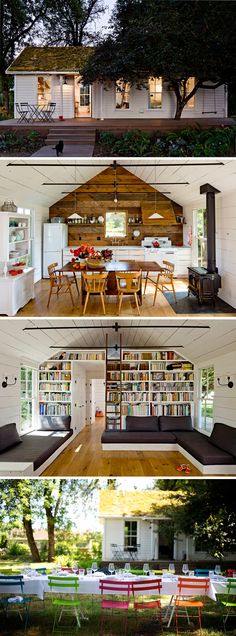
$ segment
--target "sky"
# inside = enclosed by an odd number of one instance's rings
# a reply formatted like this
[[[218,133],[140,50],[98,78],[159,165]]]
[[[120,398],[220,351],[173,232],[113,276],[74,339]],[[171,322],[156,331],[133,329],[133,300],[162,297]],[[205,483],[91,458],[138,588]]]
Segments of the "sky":
[[[106,11],[102,17],[98,20],[96,22],[96,31],[101,28],[107,28],[108,26],[108,22],[111,16],[112,11],[116,3],[116,0],[104,0],[104,3],[106,7]]]

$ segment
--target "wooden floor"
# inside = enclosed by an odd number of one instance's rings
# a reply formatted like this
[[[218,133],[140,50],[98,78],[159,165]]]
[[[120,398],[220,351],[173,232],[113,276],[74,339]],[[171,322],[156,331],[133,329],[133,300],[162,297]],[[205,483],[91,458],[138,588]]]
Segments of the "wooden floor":
[[[164,477],[171,476],[185,476],[176,470],[176,466],[180,463],[186,463],[187,460],[179,452],[165,451],[149,451],[145,452],[141,451],[103,451],[101,444],[101,435],[104,428],[104,418],[97,418],[95,423],[86,426],[77,436],[73,441],[49,467],[44,471],[43,475],[53,477],[57,476],[100,477],[104,476],[115,477],[143,477],[160,476]],[[201,476],[201,473],[189,462],[187,462],[192,469],[191,474],[186,476]]]
[[[30,302],[17,312],[17,316],[22,317],[41,317],[43,316],[74,317],[83,315],[83,307],[81,303],[81,294],[79,298],[74,286],[72,291],[75,305],[74,308],[68,293],[62,293],[57,297],[55,293],[52,297],[48,310],[47,307],[49,288],[49,280],[42,280],[35,285],[35,299]],[[154,286],[149,284],[146,291],[140,311],[140,315],[144,317],[172,317],[177,315],[162,293],[158,293],[155,306],[153,308]],[[138,316],[137,309],[134,301],[132,297],[128,296],[123,299],[121,314],[122,317],[133,316]],[[86,316],[103,316],[101,303],[98,296],[92,296],[89,301],[86,313]],[[117,316],[117,297],[111,296],[106,298],[106,316]],[[187,291],[187,283],[186,279],[176,279],[175,284],[175,288],[176,292]],[[204,317],[212,317],[212,315],[205,312]],[[217,317],[225,317],[226,314],[217,314]],[[198,313],[193,315],[198,318]],[[181,313],[181,317],[186,316]],[[202,312],[199,316],[203,316]],[[236,314],[228,314],[231,316]]]

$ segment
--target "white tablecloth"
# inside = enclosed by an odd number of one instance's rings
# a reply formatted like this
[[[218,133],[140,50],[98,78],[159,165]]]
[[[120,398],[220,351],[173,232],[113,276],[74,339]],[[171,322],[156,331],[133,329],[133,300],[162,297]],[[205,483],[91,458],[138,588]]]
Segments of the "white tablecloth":
[[[48,584],[48,577],[43,575],[36,578],[30,578],[24,577],[24,595],[35,595],[43,601],[45,593],[51,593]],[[79,594],[94,595],[100,595],[99,584],[100,576],[94,576],[87,576],[79,578]],[[208,597],[215,601],[218,594],[225,594],[226,592],[227,581],[219,577],[215,579],[211,579],[209,588]],[[170,579],[166,577],[162,577],[162,584],[161,595],[174,596],[178,593],[177,592],[178,575]],[[11,587],[10,595],[17,593],[19,594],[19,587]],[[121,579],[124,580],[142,580],[142,577],[134,577]],[[9,593],[9,588],[1,586],[1,593]],[[71,589],[64,588],[62,593],[71,593]],[[191,589],[188,595],[192,596]],[[199,577],[195,579],[199,582]],[[188,594],[188,589],[185,594]]]

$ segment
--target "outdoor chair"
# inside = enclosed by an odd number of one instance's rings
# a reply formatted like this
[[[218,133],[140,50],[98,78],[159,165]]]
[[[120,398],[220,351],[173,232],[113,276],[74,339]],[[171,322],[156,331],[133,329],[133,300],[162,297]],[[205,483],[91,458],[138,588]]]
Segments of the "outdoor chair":
[[[141,291],[142,273],[140,270],[139,272],[116,272],[116,278],[118,294],[118,299],[119,303],[118,308],[118,313],[120,316],[121,307],[124,295],[132,295],[134,296],[138,313],[140,315],[139,303],[138,294]]]
[[[13,611],[17,612],[23,624],[24,632],[26,631],[28,625],[29,615],[29,608],[31,600],[31,597],[24,596],[24,584],[23,575],[0,575],[0,592],[1,596],[0,601],[0,607],[4,612],[7,619],[10,612]],[[9,593],[4,592],[6,587],[9,591]]]
[[[100,631],[100,636],[102,636],[104,632],[103,631],[105,615],[105,610],[111,610],[111,618],[112,620],[115,611],[124,612],[124,634],[126,635],[127,631],[128,621],[128,612],[130,600],[130,597],[132,593],[132,581],[120,581],[109,578],[110,579],[101,579],[99,582],[99,588],[101,592],[101,608]],[[114,598],[114,595],[120,596],[124,596],[124,599],[120,599]]]
[[[105,304],[105,293],[107,284],[108,272],[96,273],[82,272],[82,278],[84,285],[86,293],[86,297],[83,311],[83,315],[85,315],[90,295],[99,294],[100,296],[103,310],[103,314],[106,315]]]
[[[156,280],[154,280],[150,277],[148,272],[145,280],[144,295],[146,291],[147,281],[151,282],[155,287],[155,291],[153,305],[154,306],[156,302],[157,292],[160,291],[163,293],[163,291],[169,291],[170,286],[172,290],[174,295],[175,303],[177,300],[174,285],[174,271],[175,265],[168,261],[163,260],[163,267],[161,268],[161,272],[159,272]]]
[[[194,574],[194,576],[199,577],[208,577],[209,575],[209,569],[195,569]]]
[[[160,597],[162,585],[161,579],[152,579],[150,578],[145,580],[135,581],[132,584],[132,592],[134,599],[133,607],[135,612],[136,622],[136,631],[138,628],[138,613],[141,611],[153,610],[157,613],[160,626],[162,632],[163,630],[162,623],[161,606],[161,602]],[[137,595],[143,597],[151,593],[155,598],[136,600]]]
[[[48,266],[48,271],[50,284],[50,288],[47,306],[48,309],[50,302],[51,298],[54,288],[58,298],[59,291],[60,293],[62,289],[64,289],[63,293],[69,292],[72,304],[74,307],[74,302],[71,289],[71,286],[73,283],[72,279],[65,275],[61,274],[58,270],[58,263],[54,262]]]
[[[48,578],[48,583],[50,591],[53,595],[52,604],[54,611],[54,619],[52,633],[53,634],[60,623],[63,615],[64,614],[75,616],[76,622],[76,631],[80,626],[80,613],[79,615],[80,601],[78,598],[79,581],[76,576],[71,577],[65,576],[50,576]]]
[[[43,575],[47,575],[47,569],[44,567],[40,568],[35,568],[35,572],[36,572]]]
[[[20,103],[21,112],[24,113],[24,121],[30,122],[29,123],[33,121],[33,118],[31,109],[29,104],[27,103],[29,102],[22,102],[24,103]]]
[[[55,112],[56,107],[56,103],[54,102],[50,102],[47,106],[45,110],[43,112],[45,122],[46,121],[53,121],[53,115]]]
[[[236,569],[227,569],[226,576],[230,578],[231,578],[235,577],[233,576],[236,575]]]
[[[29,112],[24,109],[22,111],[22,109],[19,104],[20,103],[16,103],[15,105],[16,107],[16,111],[19,115],[18,122],[18,124],[22,123],[24,121],[28,121],[27,115],[28,113]]]
[[[227,597],[225,601],[222,601],[223,606],[226,610],[226,612],[223,616],[223,621],[224,631],[226,631],[226,623],[229,617],[236,616],[236,578],[229,578],[227,584]]]
[[[184,618],[187,619],[188,626],[187,627],[188,634],[190,630],[190,618],[198,624],[194,629],[199,629],[199,634],[202,635],[202,628],[201,613],[205,603],[201,600],[195,600],[189,597],[198,596],[206,596],[209,588],[209,578],[204,578],[200,580],[196,581],[196,578],[186,577],[179,577],[178,582],[178,593],[176,598],[174,607],[176,631],[177,636],[186,631],[186,624],[182,628],[180,625],[180,620]],[[196,613],[189,613],[189,611],[196,609]]]

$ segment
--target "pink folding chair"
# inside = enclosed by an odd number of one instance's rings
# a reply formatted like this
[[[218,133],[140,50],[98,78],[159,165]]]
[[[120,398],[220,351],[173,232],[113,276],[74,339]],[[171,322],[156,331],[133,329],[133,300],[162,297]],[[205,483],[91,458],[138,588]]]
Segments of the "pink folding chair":
[[[158,610],[158,618],[160,625],[161,631],[163,632],[162,620],[161,609],[161,601],[159,597],[161,593],[162,583],[161,578],[150,579],[135,581],[132,584],[132,591],[134,599],[133,607],[135,611],[136,621],[136,630],[138,626],[138,612],[144,610]],[[150,599],[135,600],[135,596],[145,596],[149,594],[156,597]]]
[[[104,610],[111,610],[112,614],[116,610],[123,612],[125,616],[124,629],[124,634],[128,633],[127,632],[128,618],[128,613],[130,598],[131,593],[132,595],[132,581],[121,581],[113,579],[109,577],[110,578],[104,579],[99,580],[99,588],[102,596],[101,605],[100,634],[102,636],[103,632],[104,620],[105,617]],[[111,598],[112,595],[124,596],[127,598],[119,599]]]

